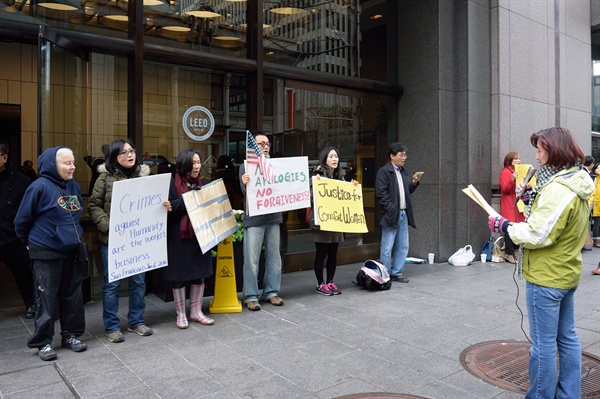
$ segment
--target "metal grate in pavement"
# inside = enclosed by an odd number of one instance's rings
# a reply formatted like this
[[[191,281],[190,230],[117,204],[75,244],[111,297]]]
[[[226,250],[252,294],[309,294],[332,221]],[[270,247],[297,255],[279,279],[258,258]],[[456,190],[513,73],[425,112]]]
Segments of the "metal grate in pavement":
[[[490,341],[473,345],[462,351],[460,358],[461,362],[467,371],[486,382],[504,389],[520,393],[525,393],[529,387],[528,367],[530,342],[510,341]],[[587,353],[582,353],[582,398],[600,398],[600,359]]]
[[[346,395],[339,397],[333,399],[427,399],[426,397],[418,396],[407,394],[400,394],[380,392],[375,392],[371,393],[365,393]]]

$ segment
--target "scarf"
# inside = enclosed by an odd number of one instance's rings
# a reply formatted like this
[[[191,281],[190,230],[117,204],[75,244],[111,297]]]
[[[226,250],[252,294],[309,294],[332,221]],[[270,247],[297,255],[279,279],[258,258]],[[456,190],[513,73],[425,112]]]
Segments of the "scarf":
[[[179,199],[183,194],[196,188],[202,186],[202,182],[199,175],[197,178],[193,178],[189,175],[184,177],[177,173],[175,177],[175,190]],[[183,214],[180,220],[180,238],[185,239],[195,239],[195,234],[187,213],[187,212]]]
[[[531,192],[530,197],[525,214],[526,222],[531,212],[531,209],[535,199],[542,188],[550,181],[553,176],[561,171],[566,169],[566,166],[561,167],[563,168],[555,169],[549,165],[544,165],[538,170],[537,175],[537,183],[535,188],[532,188]],[[518,272],[518,276],[522,281],[522,262],[524,249],[522,244],[519,247],[519,255],[517,264]]]
[[[125,168],[120,165],[120,164],[116,164],[116,169],[120,170],[127,178],[130,178],[137,169],[138,165],[135,165],[131,168]]]

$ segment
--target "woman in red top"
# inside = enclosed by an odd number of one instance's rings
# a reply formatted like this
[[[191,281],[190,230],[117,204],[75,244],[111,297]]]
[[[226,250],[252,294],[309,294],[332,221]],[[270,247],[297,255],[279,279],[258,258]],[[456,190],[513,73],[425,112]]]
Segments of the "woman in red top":
[[[518,209],[515,203],[516,197],[516,178],[519,176],[515,170],[515,165],[520,164],[520,158],[518,153],[512,151],[507,153],[504,159],[504,167],[500,174],[500,188],[501,192],[500,209],[500,214],[505,218],[512,222],[525,222],[525,217]],[[505,260],[510,263],[516,263],[515,251],[515,245],[508,234],[504,233],[505,249]]]

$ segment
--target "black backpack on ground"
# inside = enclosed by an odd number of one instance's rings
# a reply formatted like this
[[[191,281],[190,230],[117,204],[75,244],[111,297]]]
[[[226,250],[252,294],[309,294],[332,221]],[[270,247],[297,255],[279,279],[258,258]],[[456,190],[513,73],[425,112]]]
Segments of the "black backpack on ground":
[[[368,290],[390,290],[392,283],[387,269],[384,265],[377,261],[371,260],[366,260],[356,276],[356,284]]]

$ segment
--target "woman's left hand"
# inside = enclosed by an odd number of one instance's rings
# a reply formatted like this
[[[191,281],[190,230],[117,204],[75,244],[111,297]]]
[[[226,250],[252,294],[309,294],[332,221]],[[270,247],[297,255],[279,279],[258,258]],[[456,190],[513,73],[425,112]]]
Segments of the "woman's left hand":
[[[167,209],[168,212],[172,211],[172,207],[170,201],[165,201],[161,204]]]
[[[355,187],[356,186],[360,183],[356,180],[352,179],[351,181],[352,185],[353,183]]]

